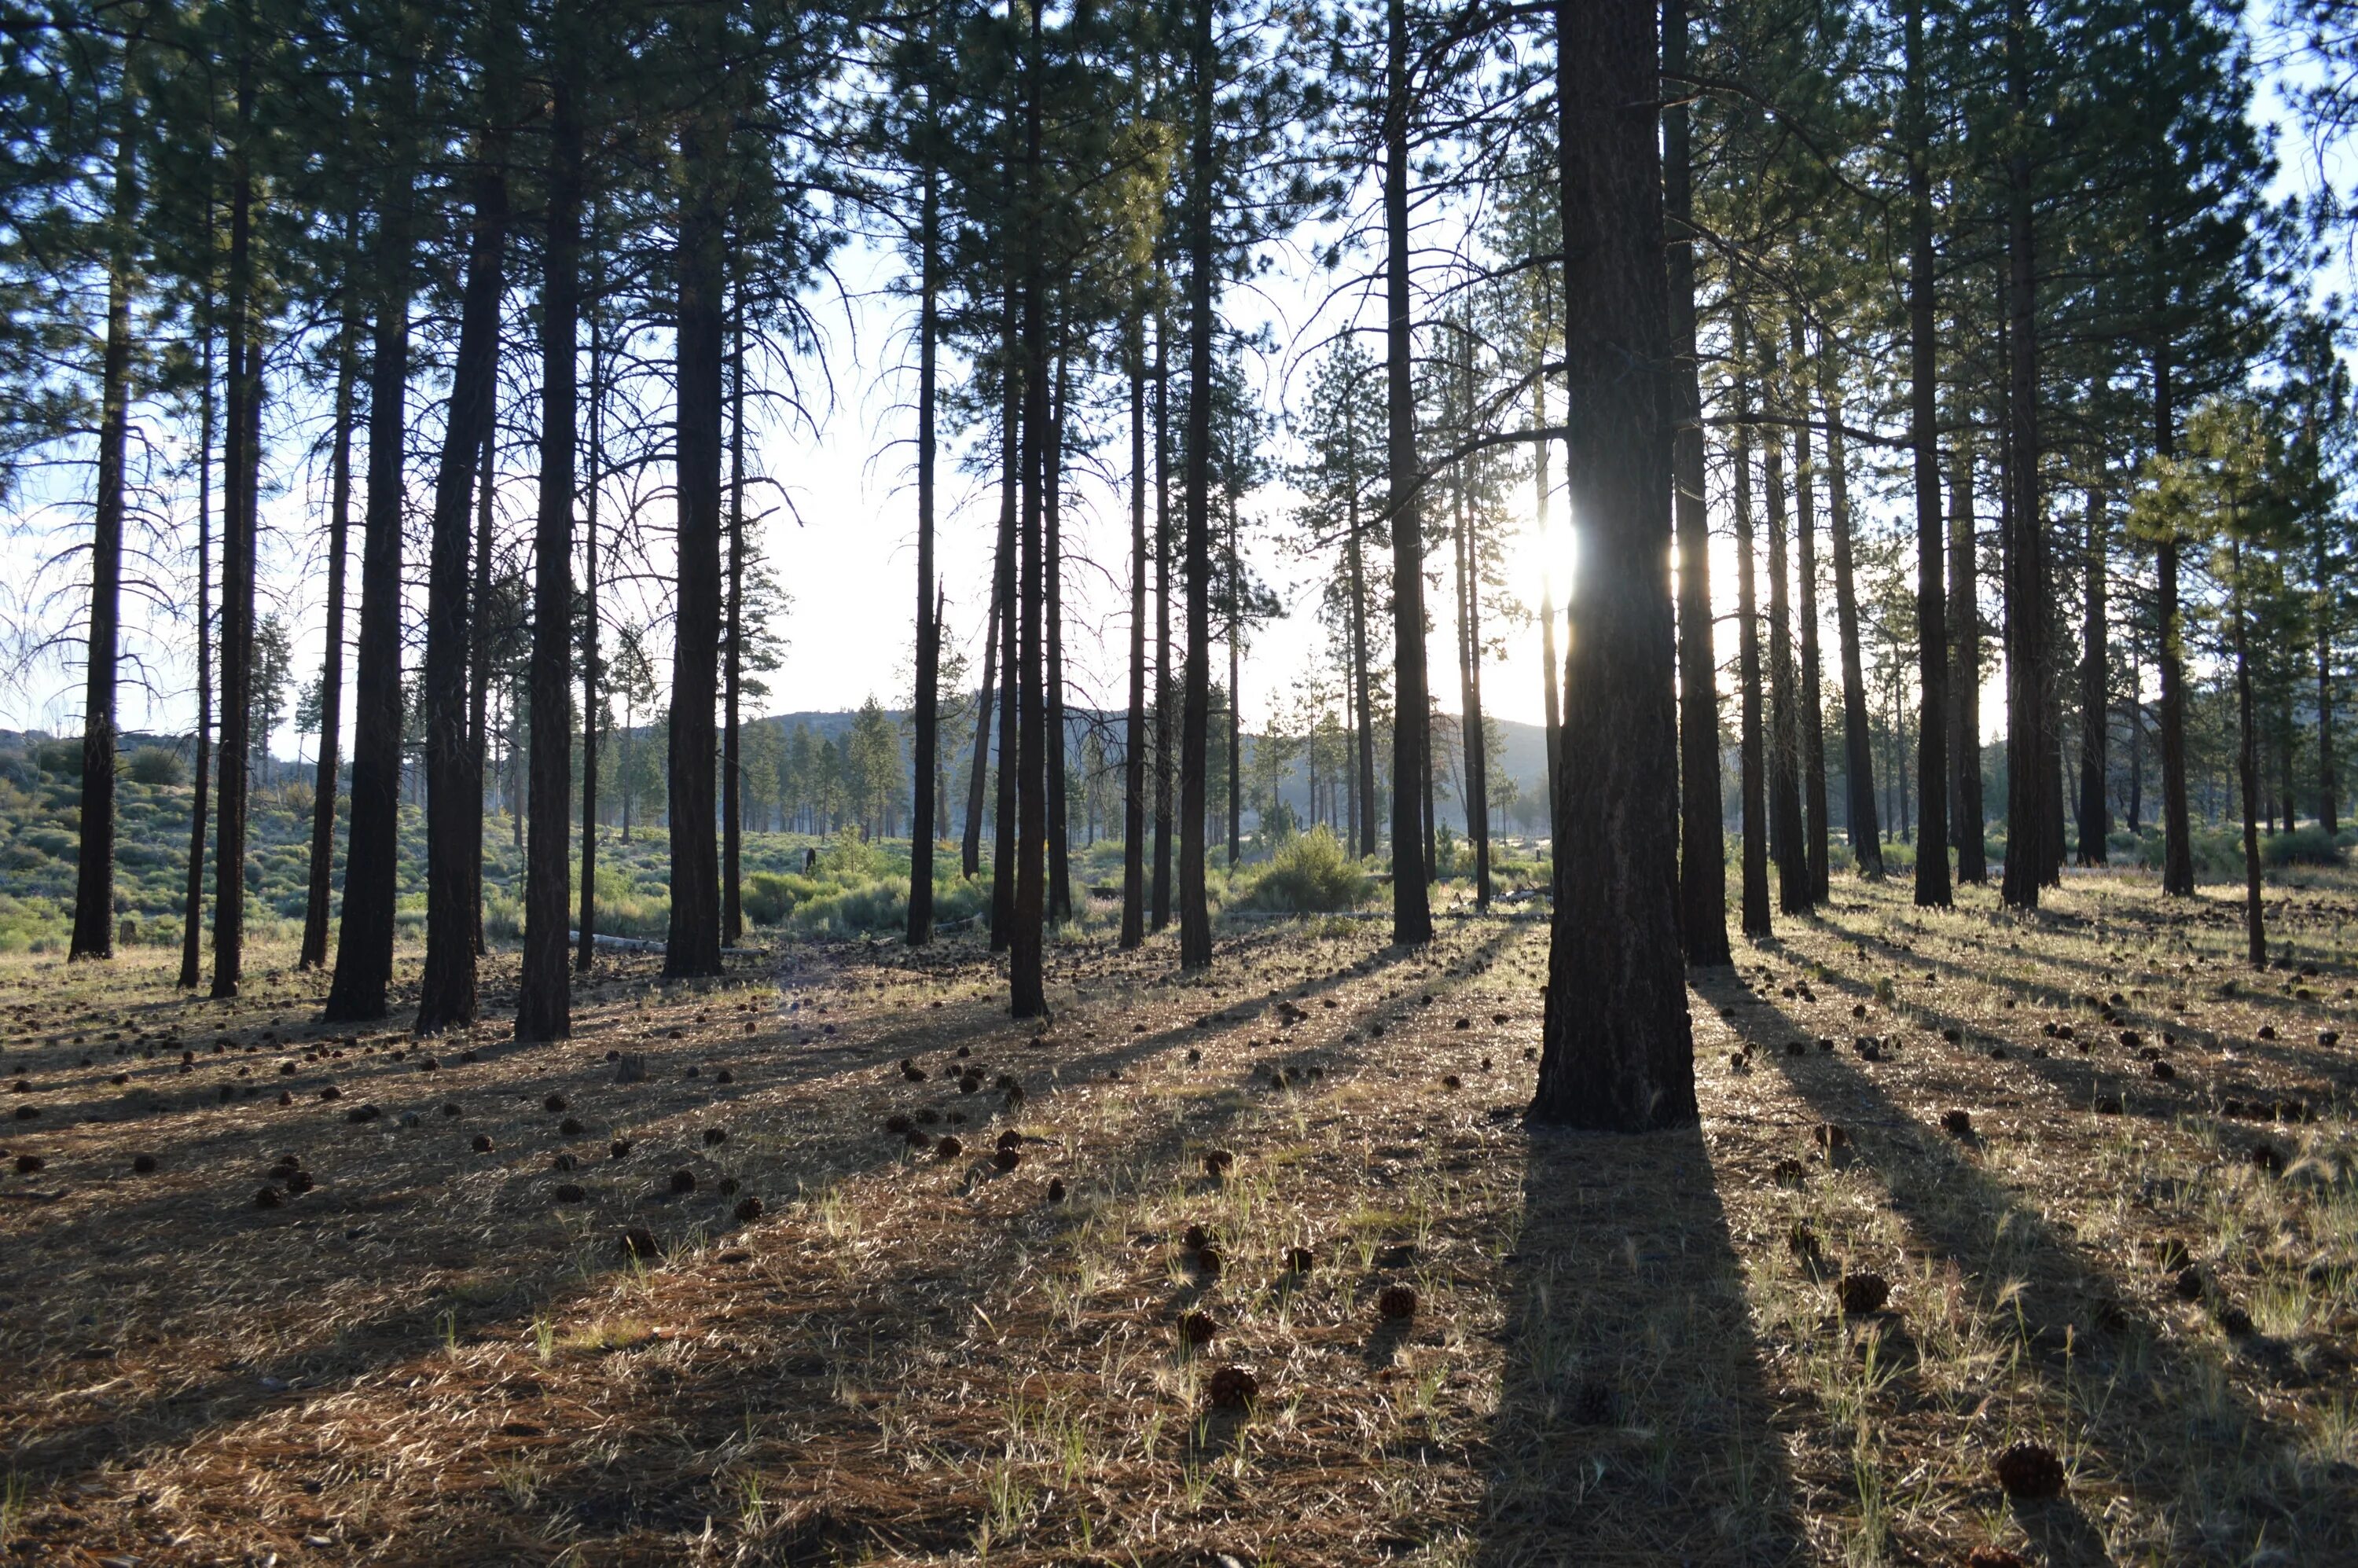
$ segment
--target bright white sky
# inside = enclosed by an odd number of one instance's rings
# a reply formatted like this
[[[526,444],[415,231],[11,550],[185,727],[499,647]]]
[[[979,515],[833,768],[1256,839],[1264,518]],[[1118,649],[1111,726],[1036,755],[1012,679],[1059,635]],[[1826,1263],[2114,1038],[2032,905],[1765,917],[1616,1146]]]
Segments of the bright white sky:
[[[766,711],[849,709],[872,694],[891,707],[907,700],[915,594],[905,300],[882,291],[897,262],[871,250],[839,257],[843,289],[817,305],[828,341],[824,380],[837,394],[815,434],[806,427],[762,430],[748,466],[784,485],[796,515],[773,514],[761,524],[762,545],[791,594],[784,667],[773,675]],[[1079,492],[1067,515],[1067,674],[1076,701],[1117,708],[1126,699],[1128,429],[1119,422],[1096,433],[1100,445],[1073,460]],[[1257,633],[1245,663],[1243,704],[1249,728],[1290,708],[1324,641],[1311,609],[1320,568],[1288,547],[1290,496],[1271,488],[1247,503],[1248,557],[1293,613]],[[263,598],[297,627],[297,680],[317,675],[324,615],[323,464],[298,465],[297,447],[318,434],[309,427],[276,444],[270,467],[283,492],[266,503]],[[1269,406],[1291,410],[1307,382],[1303,356],[1357,310],[1356,298],[1289,250],[1273,253],[1274,269],[1223,302],[1228,322],[1248,330],[1265,325],[1278,350],[1252,366]],[[943,453],[938,556],[953,633],[978,659],[996,514],[996,481],[966,473],[953,446]],[[127,605],[123,722],[132,729],[184,730],[193,720],[190,641],[185,608],[176,617]],[[0,579],[12,622],[54,633],[72,611],[69,572],[39,564],[87,524],[81,506],[23,509],[10,518]],[[0,726],[72,731],[80,723],[79,652],[19,643],[0,671]],[[1497,717],[1537,722],[1542,708],[1537,625],[1506,628],[1507,655],[1486,668],[1485,707]],[[1527,609],[1538,606],[1544,570],[1568,574],[1570,551],[1559,494],[1553,544],[1533,537],[1527,486],[1523,529],[1510,548],[1512,585]],[[1455,707],[1447,592],[1433,595],[1434,689]],[[535,501],[530,473],[502,474],[502,505],[518,529]],[[2316,170],[2312,155],[2288,136],[2280,190],[2307,188]],[[1855,503],[1881,528],[1895,500],[1862,472],[1855,479]],[[1994,668],[1982,709],[1994,733],[2003,730],[2002,672]],[[1732,601],[1733,559],[1723,542],[1713,562],[1717,598]],[[175,429],[150,408],[142,433],[156,444],[177,439]],[[2272,87],[2258,107],[2273,122],[2288,118]],[[289,757],[299,748],[290,726],[279,730],[274,750]],[[156,568],[172,598],[177,565]],[[183,526],[194,512],[191,495],[176,502]]]

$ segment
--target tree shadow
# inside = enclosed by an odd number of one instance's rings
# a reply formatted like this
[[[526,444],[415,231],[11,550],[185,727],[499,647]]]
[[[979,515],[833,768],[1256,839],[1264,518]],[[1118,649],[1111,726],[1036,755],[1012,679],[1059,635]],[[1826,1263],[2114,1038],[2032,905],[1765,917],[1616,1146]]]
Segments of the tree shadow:
[[[1490,1476],[1479,1563],[1502,1565],[1579,1561],[1766,1564],[1801,1561],[1803,1549],[1784,1450],[1750,1327],[1745,1284],[1701,1129],[1630,1137],[1535,1130],[1529,1136],[1521,1231],[1510,1268],[1503,1384],[1489,1445]]]

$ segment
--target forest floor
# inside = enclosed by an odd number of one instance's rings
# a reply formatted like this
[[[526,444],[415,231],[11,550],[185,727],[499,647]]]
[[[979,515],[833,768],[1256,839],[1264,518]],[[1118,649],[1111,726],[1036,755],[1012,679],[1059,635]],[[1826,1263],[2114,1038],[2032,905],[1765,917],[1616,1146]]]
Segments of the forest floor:
[[[2143,878],[2074,875],[2046,913],[2008,917],[1978,888],[1952,914],[1919,914],[1901,887],[1838,881],[1832,907],[1694,982],[1701,1128],[1644,1138],[1527,1132],[1547,944],[1541,921],[1450,915],[1429,950],[1388,950],[1379,920],[1232,923],[1208,980],[1180,980],[1163,937],[1132,956],[1096,940],[1053,950],[1051,1028],[1009,1022],[998,968],[975,942],[786,944],[712,984],[663,986],[648,959],[608,957],[580,992],[571,1043],[522,1047],[504,1038],[514,957],[488,960],[484,1025],[435,1040],[317,1025],[322,982],[266,950],[235,1003],[180,1000],[163,951],[100,969],[25,956],[0,962],[0,1563],[2358,1563],[2358,885],[2319,872],[2268,894],[2283,968],[2250,974],[2228,890],[2170,904]],[[2050,1444],[2069,1472],[2060,1498],[2009,1502],[1992,1461],[2022,1440]],[[1880,1309],[1844,1312],[1842,1279],[1873,1271],[1889,1286]]]

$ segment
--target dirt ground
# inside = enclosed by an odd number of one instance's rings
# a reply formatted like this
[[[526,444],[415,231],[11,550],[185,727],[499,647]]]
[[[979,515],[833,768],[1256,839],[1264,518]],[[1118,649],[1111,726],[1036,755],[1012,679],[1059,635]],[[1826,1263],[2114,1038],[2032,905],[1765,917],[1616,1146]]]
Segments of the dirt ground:
[[[484,1025],[433,1040],[316,1024],[324,982],[267,950],[237,1003],[181,1000],[164,953],[72,971],[53,958],[0,960],[0,1559],[58,1563],[2358,1563],[2357,897],[2338,875],[2270,892],[2279,968],[2248,972],[2230,892],[2170,905],[2145,881],[2075,876],[2050,911],[2013,918],[1974,888],[1953,914],[1920,915],[1898,887],[1837,881],[1833,907],[1694,980],[1701,1128],[1647,1139],[1531,1133],[1520,1123],[1540,1039],[1547,928],[1531,918],[1451,917],[1429,950],[1388,950],[1380,920],[1234,924],[1207,980],[1181,980],[1166,938],[1132,956],[1096,940],[1053,950],[1051,1027],[1011,1023],[999,970],[978,943],[786,945],[714,983],[664,986],[649,958],[605,957],[561,1046],[506,1040],[512,957],[490,959]],[[2061,1498],[2009,1500],[1993,1464],[2025,1441],[2061,1459]]]

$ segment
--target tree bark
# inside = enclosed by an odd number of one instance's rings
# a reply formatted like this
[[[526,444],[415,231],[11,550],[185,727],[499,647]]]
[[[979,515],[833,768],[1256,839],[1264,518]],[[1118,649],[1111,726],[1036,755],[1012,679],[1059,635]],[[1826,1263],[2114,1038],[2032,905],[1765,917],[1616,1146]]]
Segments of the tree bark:
[[[335,807],[339,788],[345,604],[351,492],[351,453],[361,317],[358,292],[347,278],[339,342],[334,412],[335,432],[331,458],[329,575],[320,693],[320,728],[308,875],[305,925],[297,967],[315,969],[326,968],[334,845]]]
[[[2249,617],[2245,596],[2243,543],[2237,536],[2231,546],[2234,575],[2232,612],[2239,730],[2238,769],[2243,812],[2243,844],[2244,865],[2246,958],[2253,970],[2266,970],[2266,961],[2256,809],[2258,784],[2257,739],[2255,721],[2254,686],[2249,656]]]
[[[1846,825],[1856,867],[1863,877],[1880,878],[1885,871],[1875,789],[1872,739],[1864,677],[1845,454],[1842,431],[1842,405],[1827,392],[1833,381],[1831,371],[1821,365],[1821,401],[1826,415],[1833,560],[1844,718]]]
[[[1168,319],[1158,313],[1154,373],[1156,470],[1156,638],[1154,737],[1154,858],[1151,881],[1150,927],[1159,933],[1169,925],[1172,903],[1175,774],[1174,762],[1178,684],[1172,676],[1171,587],[1173,536],[1169,502],[1170,456],[1168,409]]]
[[[685,122],[679,137],[685,189],[678,212],[676,341],[677,590],[667,759],[670,911],[664,974],[670,979],[718,975],[722,971],[716,814],[716,708],[722,591],[720,563],[725,257],[722,195],[729,124],[725,113],[708,109]],[[720,18],[718,7],[699,5],[698,54],[704,59],[718,59]]]
[[[572,4],[559,0],[553,27],[559,57],[551,84],[551,131],[542,266],[541,444],[529,679],[531,697],[529,816],[524,903],[525,926],[515,1029],[518,1039],[547,1042],[570,1033],[568,925],[569,857],[568,808],[572,730],[568,662],[573,598],[571,551],[576,488],[577,369],[583,131],[576,101],[569,38],[579,23]]]
[[[1228,864],[1233,869],[1239,860],[1241,810],[1241,638],[1243,627],[1241,586],[1244,570],[1238,546],[1238,521],[1233,488],[1224,491],[1227,534],[1227,610],[1229,676],[1227,698],[1227,796],[1226,845]]]
[[[101,412],[92,555],[92,589],[87,646],[76,895],[68,961],[113,957],[117,734],[117,675],[131,351],[132,232],[138,204],[133,49],[126,44],[113,181],[105,337],[101,356]]]
[[[1953,902],[1949,859],[1946,737],[1948,680],[1936,398],[1934,259],[1927,123],[1922,0],[1906,0],[1904,121],[1910,246],[1908,291],[1910,361],[1911,439],[1917,517],[1920,717],[1918,730],[1918,844],[1913,901],[1920,906],[1950,906]]]
[[[1672,373],[1673,457],[1681,742],[1681,928],[1689,964],[1714,968],[1732,962],[1726,927],[1725,862],[1717,680],[1710,589],[1710,532],[1705,494],[1705,452],[1700,389],[1694,280],[1690,114],[1682,80],[1662,87],[1667,282]],[[1666,78],[1683,79],[1688,70],[1688,7],[1685,0],[1665,0],[1662,11],[1662,70]],[[1554,717],[1555,651],[1552,626],[1543,633],[1552,763],[1562,749]],[[1542,442],[1538,462],[1545,476],[1548,446]]]
[[[180,989],[194,990],[200,977],[202,896],[211,727],[213,722],[211,600],[211,466],[214,445],[213,330],[209,265],[200,308],[202,331],[200,449],[197,455],[200,484],[197,549],[197,722],[193,739],[192,793],[189,840],[184,892],[181,967],[176,982]],[[212,226],[210,192],[204,228],[207,257],[211,257]]]
[[[975,738],[969,773],[968,795],[962,848],[961,869],[963,877],[969,881],[980,875],[979,851],[985,797],[990,776],[990,739],[995,698],[1001,619],[1003,612],[997,557],[1004,555],[1009,543],[1003,522],[999,545],[994,556],[991,593],[985,626],[984,647],[985,659],[979,696]]]
[[[2080,697],[2081,740],[2077,863],[2084,868],[2106,864],[2110,814],[2107,802],[2109,686],[2106,592],[2107,534],[2101,482],[2088,491],[2085,543],[2086,591]]]
[[[1799,755],[1809,903],[1813,910],[1830,900],[1830,836],[1823,699],[1823,681],[1815,516],[1815,471],[1807,421],[1806,343],[1799,317],[1790,321],[1790,341],[1795,373],[1790,386],[1795,415],[1795,566],[1797,578],[1800,662],[1797,712]]]
[[[1733,503],[1736,544],[1739,697],[1740,924],[1743,934],[1758,942],[1773,933],[1768,879],[1768,818],[1761,652],[1756,575],[1757,563],[1752,502],[1752,465],[1748,392],[1739,370],[1736,394],[1739,421],[1734,430]]]
[[[1182,970],[1206,970],[1213,958],[1206,882],[1210,597],[1209,486],[1215,330],[1213,208],[1215,60],[1213,34],[1216,0],[1195,0],[1191,94],[1194,103],[1188,216],[1190,396],[1187,412],[1184,565],[1186,640],[1182,711],[1178,893]]]
[[[924,173],[920,213],[919,376],[917,418],[917,589],[913,774],[917,796],[932,791],[938,769],[938,696],[940,629],[936,580],[935,535],[936,437],[939,274],[939,174],[930,165]],[[934,835],[919,827],[926,814],[921,799],[913,799],[910,885],[905,940],[914,947],[930,943],[934,927],[933,888]]]
[[[2036,909],[2050,861],[2059,857],[2050,828],[2061,829],[2060,779],[2051,718],[2053,701],[2050,583],[2039,470],[2039,458],[2033,219],[2029,184],[2027,0],[2009,0],[2006,49],[2007,88],[2013,120],[2013,142],[2007,159],[2009,494],[2007,514],[2006,638],[2007,661],[2008,845],[2000,896],[2011,907]]]
[[[738,946],[743,932],[741,875],[742,831],[741,702],[743,665],[744,492],[744,310],[741,278],[736,285],[730,316],[729,459],[730,468],[722,677],[724,708],[720,777],[721,803],[721,939],[724,946]],[[915,625],[923,628],[928,607],[921,603]]]
[[[1142,322],[1134,319],[1129,328],[1127,348],[1131,477],[1130,499],[1131,566],[1128,707],[1124,762],[1123,901],[1119,946],[1124,951],[1141,946],[1145,932],[1146,727],[1145,697],[1147,568],[1145,516],[1147,481]]]
[[[590,973],[594,965],[596,849],[600,714],[599,634],[598,500],[602,479],[603,346],[597,297],[593,292],[590,309],[589,468],[583,490],[584,579],[582,668],[582,759],[579,938],[573,963],[578,973]],[[593,247],[598,242],[600,229],[593,214],[589,237]]]
[[[243,958],[254,611],[255,500],[259,459],[260,347],[253,301],[252,227],[253,181],[246,142],[252,134],[253,64],[249,50],[239,60],[237,145],[233,156],[233,179],[227,297],[228,389],[223,460],[223,514],[220,784],[216,823],[212,998],[231,999],[239,995]]]
[[[1360,502],[1360,477],[1357,423],[1357,403],[1355,395],[1345,400],[1345,456],[1347,496],[1346,548],[1350,596],[1351,677],[1356,716],[1353,739],[1355,753],[1354,784],[1356,832],[1352,853],[1365,858],[1377,853],[1376,785],[1366,556]]]
[[[1392,838],[1392,940],[1395,946],[1422,946],[1433,938],[1427,882],[1431,868],[1419,811],[1430,787],[1422,546],[1410,276],[1409,198],[1411,178],[1409,122],[1414,101],[1408,70],[1407,0],[1388,0],[1384,202],[1386,243],[1389,525],[1393,546],[1394,699]],[[1558,834],[1556,864],[1563,864],[1563,839]]]
[[[1978,600],[1978,535],[1972,455],[1967,438],[1961,430],[1951,450],[1948,628],[1952,634],[1950,728],[1951,837],[1959,883],[1982,883],[1987,881],[1980,739],[1980,708],[1982,624]]]
[[[1584,526],[1582,617],[1566,679],[1564,754],[1582,758],[1555,802],[1555,905],[1538,1087],[1529,1115],[1534,1122],[1628,1130],[1689,1124],[1698,1118],[1677,897],[1679,795],[1674,632],[1669,571],[1673,431],[1677,418],[1664,265],[1655,16],[1652,0],[1560,0],[1556,10],[1558,138],[1566,275],[1567,449],[1573,509]]]
[[[1060,349],[1054,373],[1054,401],[1044,427],[1043,495],[1044,580],[1044,711],[1046,776],[1047,918],[1057,925],[1071,919],[1073,912],[1070,880],[1066,731],[1063,665],[1061,497],[1067,367]]]
[[[1790,561],[1784,455],[1779,439],[1772,437],[1765,449],[1769,590],[1769,726],[1768,764],[1770,849],[1778,871],[1778,909],[1786,915],[1807,914],[1812,907],[1799,776],[1799,721],[1790,611]]]
[[[1022,676],[1018,654],[1020,520],[1022,494],[1022,374],[1016,367],[1020,347],[1016,294],[1011,285],[1005,302],[1004,345],[1006,370],[1002,375],[1001,492],[1001,547],[997,562],[1001,672],[998,724],[995,813],[992,868],[990,951],[1007,951],[1015,922],[1018,789],[1017,756]]]
[[[1018,814],[1014,918],[1009,942],[1011,1014],[1018,1020],[1046,1017],[1043,954],[1047,902],[1045,845],[1049,818],[1044,645],[1048,563],[1044,547],[1047,448],[1055,441],[1048,373],[1044,269],[1037,226],[1044,176],[1039,72],[1044,18],[1036,6],[1031,13],[1031,49],[1022,75],[1025,92],[1026,193],[1032,207],[1021,240],[1024,279],[1022,330],[1022,476],[1020,646],[1010,669],[1020,690],[1016,742]]]
[[[487,137],[475,189],[473,229],[447,426],[434,493],[424,680],[427,788],[427,940],[416,1027],[421,1034],[469,1023],[477,1016],[483,761],[470,722],[470,665],[478,681],[487,677],[484,628],[489,605],[478,592],[470,606],[469,567],[472,553],[479,585],[487,577],[488,563],[469,535],[478,469],[488,445],[498,356],[499,306],[503,293],[507,213],[504,149]]]
[[[404,169],[390,170],[378,226],[376,297],[373,332],[359,629],[355,646],[354,742],[344,886],[332,981],[324,1016],[329,1022],[382,1019],[387,1011],[395,936],[404,703],[401,677],[402,524],[406,491],[403,470],[412,279],[411,178]]]
[[[2332,651],[2335,627],[2333,615],[2334,577],[2325,529],[2318,530],[2314,575],[2318,589],[2314,602],[2318,747],[2318,816],[2320,827],[2329,837],[2338,835],[2338,783],[2334,754]]]

